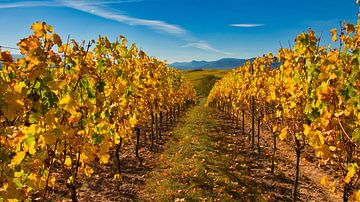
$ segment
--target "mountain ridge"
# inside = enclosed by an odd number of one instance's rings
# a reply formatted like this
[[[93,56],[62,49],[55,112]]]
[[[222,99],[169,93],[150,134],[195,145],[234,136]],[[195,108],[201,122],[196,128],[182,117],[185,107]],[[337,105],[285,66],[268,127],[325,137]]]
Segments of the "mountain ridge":
[[[231,58],[222,58],[222,59],[211,61],[199,60],[201,61],[194,60],[190,62],[175,62],[169,65],[171,67],[184,70],[199,69],[199,68],[214,69],[233,69],[243,65],[248,61],[252,61],[256,58],[245,59]]]

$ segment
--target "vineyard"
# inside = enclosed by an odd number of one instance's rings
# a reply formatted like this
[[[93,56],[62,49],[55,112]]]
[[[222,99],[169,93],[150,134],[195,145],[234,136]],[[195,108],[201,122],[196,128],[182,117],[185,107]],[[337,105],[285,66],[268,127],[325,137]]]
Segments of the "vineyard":
[[[22,57],[15,60],[9,51],[0,51],[0,201],[223,201],[360,201],[360,19],[356,25],[345,22],[340,23],[340,28],[330,30],[331,44],[322,45],[322,35],[318,36],[312,29],[296,36],[294,45],[287,48],[281,47],[276,55],[270,53],[252,60],[233,70],[207,70],[179,71],[138,49],[135,44],[128,45],[126,37],[120,36],[113,42],[103,35],[95,40],[77,42],[68,36],[66,41],[56,34],[52,26],[42,22],[31,24],[32,35],[20,40],[17,45]]]
[[[312,154],[307,147],[311,147],[319,161],[319,166],[325,169],[333,169],[337,171],[331,176],[326,176],[321,179],[321,184],[333,191],[343,189],[343,200],[360,200],[359,168],[360,118],[359,106],[360,28],[360,24],[356,25],[346,23],[342,23],[341,30],[331,29],[332,41],[340,44],[338,48],[331,48],[331,46],[320,46],[321,37],[317,37],[314,31],[309,29],[307,33],[301,33],[296,37],[294,48],[281,48],[277,56],[269,54],[250,62],[228,74],[216,84],[210,93],[207,104],[208,106],[217,108],[229,114],[236,123],[244,122],[244,118],[247,113],[251,119],[249,138],[253,150],[260,152],[261,127],[264,127],[273,134],[273,150],[271,172],[274,173],[276,161],[277,139],[284,141],[292,147],[296,155],[296,165],[292,195],[293,201],[297,200],[299,177],[301,170],[300,157]],[[273,69],[274,63],[280,63],[279,67]],[[246,134],[244,124],[242,124],[242,133]]]
[[[0,73],[0,105],[1,109],[0,118],[1,125],[0,148],[0,201],[27,200],[48,200],[48,191],[60,188],[71,190],[71,200],[76,201],[76,184],[85,176],[90,177],[94,171],[93,165],[109,163],[110,156],[116,158],[118,172],[113,176],[114,180],[121,181],[121,174],[119,152],[123,142],[129,142],[134,145],[134,153],[142,163],[139,154],[141,129],[149,125],[151,131],[149,139],[152,147],[161,137],[162,124],[166,121],[174,122],[179,113],[195,101],[195,92],[191,83],[182,77],[179,72],[154,58],[148,56],[134,45],[128,46],[125,38],[120,36],[116,42],[111,42],[105,37],[100,37],[95,41],[78,43],[68,38],[66,43],[54,32],[52,26],[42,22],[32,24],[33,35],[20,40],[18,46],[24,58],[14,61],[8,51],[1,52],[0,60],[4,63]]]

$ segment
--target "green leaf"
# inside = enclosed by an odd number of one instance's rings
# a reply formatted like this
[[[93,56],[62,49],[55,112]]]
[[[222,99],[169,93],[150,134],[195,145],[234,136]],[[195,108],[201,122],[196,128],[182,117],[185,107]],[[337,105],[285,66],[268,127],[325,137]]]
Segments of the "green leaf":
[[[348,96],[351,98],[355,97],[357,94],[356,93],[356,89],[352,86],[348,86]]]
[[[92,136],[92,140],[94,144],[101,144],[103,140],[103,137],[100,135],[96,133],[93,133]]]
[[[16,186],[18,188],[22,188],[24,186],[21,182],[19,178],[13,178],[13,182]]]
[[[39,112],[30,112],[29,115],[29,122],[32,124],[39,122],[38,121],[42,116],[43,115]]]
[[[104,88],[106,84],[104,81],[98,81],[100,82],[96,83],[95,87],[98,92],[103,92],[104,90]]]
[[[95,94],[95,93],[92,88],[87,88],[88,99],[89,97],[91,99],[96,97]]]
[[[133,86],[131,85],[129,86],[125,89],[125,93],[126,97],[132,96],[133,94]]]
[[[360,128],[356,128],[352,134],[352,139],[359,144],[360,142]]]
[[[41,82],[39,80],[35,83],[34,88],[35,89],[40,89],[41,85]]]

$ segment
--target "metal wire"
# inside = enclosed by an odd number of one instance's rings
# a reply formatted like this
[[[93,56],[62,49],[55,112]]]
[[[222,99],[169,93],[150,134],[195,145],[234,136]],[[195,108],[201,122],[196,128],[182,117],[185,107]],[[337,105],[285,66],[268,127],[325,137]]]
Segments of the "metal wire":
[[[0,50],[3,49],[17,50],[21,50],[18,48],[11,47],[7,46],[4,46],[0,45]]]

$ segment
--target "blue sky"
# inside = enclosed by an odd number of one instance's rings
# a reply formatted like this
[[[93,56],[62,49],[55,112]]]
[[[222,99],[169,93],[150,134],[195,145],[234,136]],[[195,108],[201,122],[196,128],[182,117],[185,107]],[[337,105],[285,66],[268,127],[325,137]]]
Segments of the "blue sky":
[[[95,39],[100,35],[105,35],[114,41],[118,35],[124,35],[130,42],[135,44],[150,55],[169,62],[199,60],[214,60],[226,57],[243,58],[255,57],[270,52],[276,53],[281,44],[288,47],[288,41],[293,44],[295,36],[311,27],[319,35],[323,31],[322,43],[330,43],[330,37],[329,30],[334,27],[338,28],[340,20],[355,23],[357,19],[357,13],[359,9],[354,0],[215,0],[86,0],[54,0],[32,1],[20,1],[0,0],[0,45],[14,47],[19,40],[31,34],[30,25],[37,21],[44,21],[54,26],[55,31],[65,40],[68,34],[76,40],[86,40]]]

